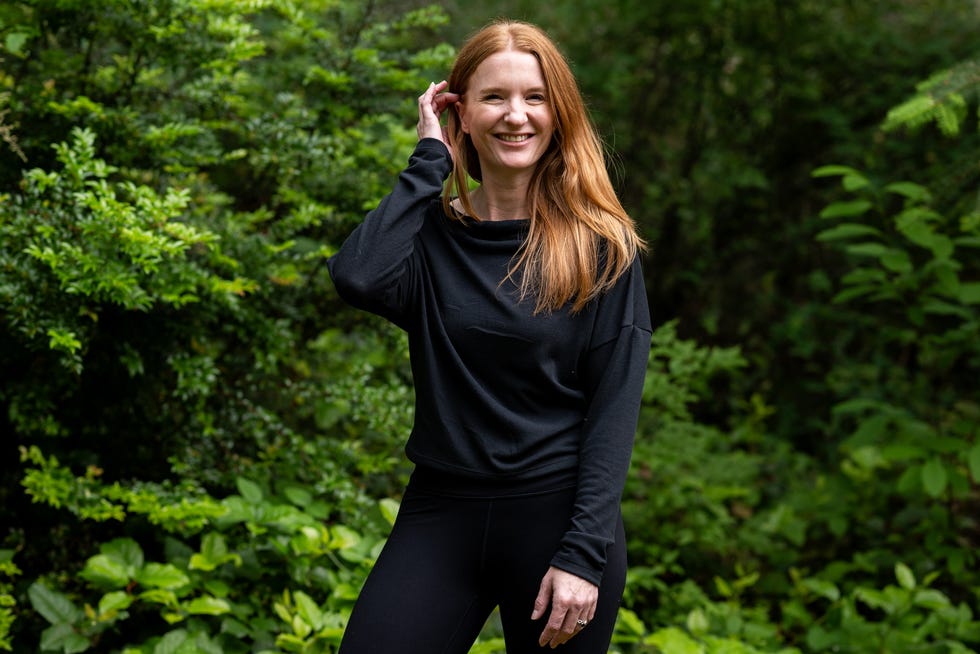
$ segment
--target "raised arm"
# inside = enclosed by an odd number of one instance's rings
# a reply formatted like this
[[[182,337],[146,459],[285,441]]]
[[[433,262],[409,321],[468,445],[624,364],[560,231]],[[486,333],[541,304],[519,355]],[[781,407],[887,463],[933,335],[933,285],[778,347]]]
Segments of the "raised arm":
[[[420,139],[406,169],[400,175],[394,188],[354,231],[328,263],[329,271],[339,294],[352,305],[381,315],[399,324],[412,296],[414,241],[423,224],[427,209],[441,193],[444,181],[451,171],[452,161],[440,127],[440,115],[459,99],[456,94],[443,92],[446,82],[431,85],[419,99],[419,119],[417,129]]]

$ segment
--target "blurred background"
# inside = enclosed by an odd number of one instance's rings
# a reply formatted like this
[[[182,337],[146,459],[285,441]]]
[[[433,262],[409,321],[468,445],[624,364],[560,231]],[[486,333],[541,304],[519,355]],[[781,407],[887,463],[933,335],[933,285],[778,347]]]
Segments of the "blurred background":
[[[401,450],[412,421],[412,388],[405,335],[338,300],[324,261],[391,186],[415,144],[416,98],[431,80],[444,79],[464,37],[498,15],[528,20],[546,29],[568,57],[604,142],[617,190],[651,248],[643,261],[655,331],[631,474],[623,500],[632,568],[612,652],[684,654],[779,652],[980,652],[980,263],[980,4],[963,0],[621,0],[410,2],[353,0],[3,0],[0,11],[0,650],[19,652],[333,652],[356,594],[390,527],[409,468]],[[492,618],[472,654],[503,652],[498,623]]]

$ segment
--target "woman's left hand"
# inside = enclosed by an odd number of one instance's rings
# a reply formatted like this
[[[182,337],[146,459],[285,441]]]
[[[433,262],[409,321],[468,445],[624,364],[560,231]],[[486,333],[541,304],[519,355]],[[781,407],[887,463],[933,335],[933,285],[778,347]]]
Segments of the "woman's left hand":
[[[573,574],[552,566],[544,576],[535,602],[531,619],[536,620],[543,617],[550,603],[551,611],[547,622],[538,642],[541,647],[549,646],[554,648],[570,639],[580,631],[595,615],[598,597],[598,587],[590,582]]]

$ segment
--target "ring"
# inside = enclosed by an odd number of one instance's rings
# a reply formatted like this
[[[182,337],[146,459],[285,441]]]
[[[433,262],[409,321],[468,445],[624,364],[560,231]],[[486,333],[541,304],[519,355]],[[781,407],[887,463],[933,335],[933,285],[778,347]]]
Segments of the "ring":
[[[580,619],[576,621],[577,626],[580,628],[584,628],[589,623],[585,620]]]

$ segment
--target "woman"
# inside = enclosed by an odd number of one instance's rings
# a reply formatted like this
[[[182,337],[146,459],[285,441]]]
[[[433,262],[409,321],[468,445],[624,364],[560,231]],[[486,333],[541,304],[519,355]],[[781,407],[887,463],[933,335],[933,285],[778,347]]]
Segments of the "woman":
[[[392,533],[354,608],[340,653],[466,654],[495,605],[499,607],[508,653],[519,654],[565,644],[566,653],[596,654],[607,651],[625,582],[625,547],[619,504],[632,446],[650,341],[650,322],[638,256],[642,244],[611,186],[598,140],[566,61],[542,30],[524,23],[503,21],[480,30],[461,48],[448,82],[432,83],[419,99],[418,144],[394,189],[350,236],[328,266],[339,294],[353,305],[384,316],[408,332],[416,395],[415,423],[405,451],[416,465]],[[470,192],[468,177],[481,183]]]

